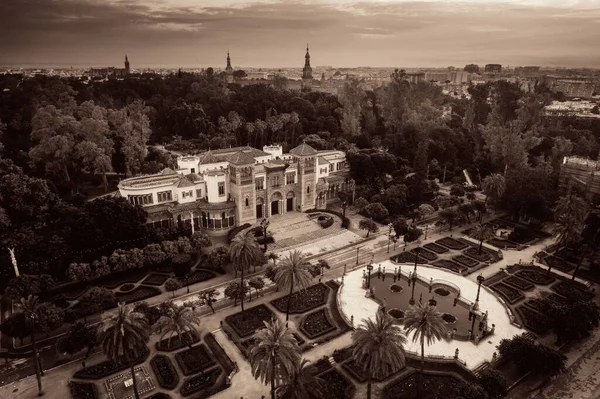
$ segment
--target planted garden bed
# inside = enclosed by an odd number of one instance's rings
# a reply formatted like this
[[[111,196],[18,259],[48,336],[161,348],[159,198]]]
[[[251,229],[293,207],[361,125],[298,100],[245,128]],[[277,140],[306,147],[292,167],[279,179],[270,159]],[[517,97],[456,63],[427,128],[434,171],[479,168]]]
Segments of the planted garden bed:
[[[368,380],[369,370],[365,370],[362,366],[355,362],[354,359],[350,359],[350,360],[343,363],[342,368],[352,376],[356,381],[360,383],[364,383]],[[381,373],[376,373],[372,379],[377,382],[381,382],[387,379],[393,374],[399,370],[385,374]]]
[[[129,292],[125,293],[119,293],[114,294],[119,302],[131,303],[143,300],[153,296],[161,294],[161,290],[154,287],[150,287],[138,286],[137,288]]]
[[[315,374],[320,374],[331,369],[332,367],[328,357],[325,356],[325,357],[312,364],[312,365],[315,369]]]
[[[588,292],[581,290],[577,284],[570,281],[561,281],[551,286],[552,290],[568,299],[576,299],[589,298],[593,297],[593,294]]]
[[[167,356],[161,355],[155,355],[150,362],[150,364],[157,378],[159,385],[163,388],[169,390],[176,388],[179,382],[179,377],[175,368],[171,361]]]
[[[554,256],[549,256],[543,259],[543,261],[548,265],[555,269],[556,269],[560,270],[564,272],[569,272],[575,268],[575,266],[569,263],[565,263],[563,260],[558,258]]]
[[[217,380],[222,372],[220,368],[217,367],[206,372],[190,378],[184,381],[180,391],[183,396],[187,396],[212,387],[216,384]],[[204,394],[198,396],[204,398],[209,396]]]
[[[452,258],[453,261],[465,266],[468,268],[472,268],[478,265],[480,263],[479,262],[466,256],[462,255],[459,255]]]
[[[399,320],[399,319],[403,319],[405,314],[404,313],[401,309],[393,308],[387,311],[388,314],[392,317]]]
[[[469,268],[465,267],[467,266],[461,265],[450,260],[442,259],[443,260],[439,260],[432,263],[434,266],[447,269],[457,273],[461,273]]]
[[[204,338],[204,343],[208,348],[224,370],[227,375],[228,375],[235,369],[235,365],[223,349],[218,343],[212,334],[213,333],[208,333]]]
[[[57,295],[62,295],[65,300],[75,300],[88,290],[89,286],[85,285],[82,285],[82,286],[68,290],[63,293]]]
[[[544,306],[543,300],[535,298],[529,300],[524,303],[524,305],[528,306],[533,309],[541,313],[543,313],[545,309],[545,304]]]
[[[334,352],[332,356],[337,363],[341,363],[348,359],[352,357],[353,347],[354,346],[350,346],[340,349],[338,349],[334,350]]]
[[[550,330],[550,326],[546,316],[526,306],[519,306],[515,308],[523,320],[523,324],[529,329],[535,333],[542,335],[546,334]]]
[[[490,287],[497,292],[508,301],[509,304],[512,304],[518,301],[524,297],[524,295],[522,291],[500,282],[495,284]]]
[[[462,387],[464,383],[456,377],[449,375],[440,375],[424,374],[422,388],[423,386],[422,398],[431,399],[447,399],[459,397],[457,391]],[[381,399],[413,399],[419,397],[419,392],[417,388],[419,385],[419,373],[416,372],[407,377],[399,380],[393,381],[383,389]]]
[[[119,286],[126,283],[136,283],[144,277],[148,273],[147,270],[140,269],[134,270],[127,271],[117,275],[108,276],[102,279],[99,285],[106,288],[111,289],[117,288]]]
[[[551,274],[546,273],[548,272],[540,270],[519,270],[514,274],[519,277],[529,281],[532,283],[540,285],[547,285],[555,281],[555,277]]]
[[[303,319],[300,329],[309,339],[314,339],[336,330],[336,326],[332,322],[327,309],[321,309],[309,314]]]
[[[569,301],[568,299],[562,296],[555,293],[551,293],[546,296],[546,298],[550,301],[555,303],[555,304],[563,306],[568,305]]]
[[[71,381],[69,384],[69,390],[73,399],[94,399],[98,398],[98,393],[96,385],[92,383],[87,383],[75,382]]]
[[[188,346],[189,339],[191,334],[191,343],[193,344],[199,342],[199,338],[196,333],[192,332],[187,332],[184,334],[188,335],[182,340],[179,335],[174,335],[171,339],[165,338],[160,341],[156,343],[156,349],[160,351],[171,352]]]
[[[444,322],[449,325],[454,324],[457,322],[457,318],[453,315],[448,313],[443,313],[441,317]]]
[[[209,280],[215,277],[216,275],[214,272],[206,270],[194,270],[190,275],[187,279],[188,280],[182,280],[183,282],[188,284],[188,285]]]
[[[528,281],[515,276],[510,276],[506,278],[501,281],[512,286],[520,290],[524,291],[532,289],[535,285]]]
[[[216,364],[215,360],[209,354],[205,346],[202,344],[175,354],[175,357],[185,376],[188,376],[208,369]]]
[[[105,378],[112,374],[116,373],[129,368],[131,363],[124,359],[120,358],[115,360],[107,360],[97,364],[83,368],[74,373],[74,377],[82,379],[93,379],[93,380]],[[144,362],[147,358],[149,354],[149,350],[146,350],[143,355],[134,362],[137,364]]]
[[[429,243],[422,246],[428,250],[429,250],[438,254],[442,254],[447,252],[450,250],[449,249],[438,244],[434,243]]]
[[[253,335],[256,330],[265,328],[264,321],[270,321],[275,315],[263,304],[226,317],[225,320],[240,338],[244,338]]]
[[[468,245],[464,243],[458,241],[454,239],[449,237],[445,237],[434,242],[450,249],[457,250],[462,250],[468,247]]]
[[[416,258],[416,257],[413,253],[409,252],[403,252],[395,256],[391,257],[391,260],[398,263],[414,263]],[[429,262],[424,258],[420,256],[419,257],[418,262],[420,264],[424,264]]]
[[[424,249],[421,249],[419,252],[419,258],[421,258],[421,257],[429,261],[433,261],[437,259],[438,258],[436,254],[432,252],[428,251]],[[414,249],[409,252],[411,253],[415,255],[416,255],[417,251]]]
[[[503,249],[513,249],[518,248],[519,244],[509,240],[507,240],[496,238],[492,238],[486,241],[488,243],[498,248]]]
[[[119,291],[124,292],[128,292],[135,288],[135,284],[131,283],[124,283],[119,289]]]
[[[463,254],[475,259],[482,263],[491,260],[491,257],[489,253],[483,249],[482,250],[480,254],[478,248],[471,247],[463,251]]]
[[[403,287],[397,284],[393,284],[389,286],[389,290],[395,293],[401,293],[403,291]]]
[[[142,281],[142,284],[146,285],[159,286],[163,285],[169,277],[167,274],[151,273],[147,278]]]
[[[299,291],[292,294],[290,301],[290,314],[301,314],[326,304],[328,300],[330,289],[324,284],[320,283],[309,287],[305,290]],[[288,299],[289,295],[271,301],[271,304],[278,310],[282,312],[286,312],[288,304]]]
[[[336,369],[332,369],[320,375],[320,378],[324,381],[325,391],[323,397],[330,399],[349,399],[354,397],[355,389],[356,391],[354,384],[350,381]]]

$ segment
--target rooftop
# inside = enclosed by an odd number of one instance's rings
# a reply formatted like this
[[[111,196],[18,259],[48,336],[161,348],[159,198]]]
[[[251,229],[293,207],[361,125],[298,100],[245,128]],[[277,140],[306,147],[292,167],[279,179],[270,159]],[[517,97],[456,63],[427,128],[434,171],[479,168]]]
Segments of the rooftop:
[[[312,147],[304,142],[301,144],[289,151],[290,154],[298,156],[305,156],[316,155],[317,151]]]
[[[181,176],[174,172],[166,174],[147,175],[126,179],[121,181],[119,185],[124,187],[139,188],[143,188],[161,186],[172,185],[180,180]]]

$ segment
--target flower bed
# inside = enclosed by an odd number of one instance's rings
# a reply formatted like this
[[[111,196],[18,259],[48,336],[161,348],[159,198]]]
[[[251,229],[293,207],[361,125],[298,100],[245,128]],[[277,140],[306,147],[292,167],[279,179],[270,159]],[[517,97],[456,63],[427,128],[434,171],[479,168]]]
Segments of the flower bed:
[[[229,375],[236,367],[232,360],[229,357],[223,349],[218,343],[212,334],[213,333],[208,333],[204,338],[204,342],[215,358],[224,370],[226,375]]]
[[[179,382],[179,377],[176,370],[171,361],[167,356],[161,355],[155,355],[150,362],[150,364],[157,378],[159,385],[163,388],[169,390],[175,389]]]
[[[389,290],[395,293],[399,293],[403,291],[403,287],[397,284],[393,284],[389,286]]]
[[[142,284],[146,285],[159,286],[163,285],[165,282],[169,277],[169,276],[164,274],[152,273],[147,278],[142,281]]]
[[[435,243],[429,243],[422,246],[425,248],[427,249],[438,254],[448,253],[449,249]]]
[[[389,309],[387,312],[390,316],[396,319],[403,319],[405,314],[404,315],[404,311],[401,310],[396,308],[391,308],[393,309]]]
[[[449,295],[450,293],[450,291],[444,288],[440,287],[433,289],[433,291],[434,293],[440,296],[444,297]]]
[[[69,384],[69,388],[71,395],[72,399],[94,399],[98,398],[98,393],[96,385],[92,383],[88,383],[74,382],[72,380]]]
[[[523,320],[525,327],[537,334],[544,335],[550,330],[550,326],[548,322],[546,317],[540,313],[528,307],[524,306],[519,306],[515,308]]]
[[[510,233],[508,239],[519,244],[525,244],[530,243],[534,241],[539,238],[535,233],[528,229],[523,229],[519,228]]]
[[[125,283],[127,284],[123,284],[119,289],[119,291],[124,292],[128,292],[132,290],[135,286],[134,284],[130,283]]]
[[[108,276],[102,279],[102,283],[98,285],[109,289],[113,289],[125,283],[137,283],[141,279],[148,273],[147,270],[139,269],[135,270],[131,270],[115,275]]]
[[[216,383],[218,379],[222,372],[220,368],[217,367],[206,372],[185,380],[180,390],[182,396],[187,396],[205,389],[213,387]],[[208,395],[200,395],[197,397],[208,397]]]
[[[333,399],[349,399],[353,397],[356,389],[353,383],[351,382],[336,369],[332,369],[320,375],[320,378],[324,381],[325,391],[323,395],[324,398]]]
[[[391,260],[398,263],[414,263],[416,258],[416,257],[413,253],[409,252],[403,252],[395,256],[391,257]],[[418,263],[423,264],[428,263],[427,260],[420,256],[419,255]]]
[[[510,276],[506,278],[501,281],[512,286],[520,290],[524,291],[532,289],[535,285],[527,281],[515,276]]]
[[[290,301],[290,314],[301,314],[326,304],[328,300],[330,289],[324,284],[320,283],[309,287],[305,290],[299,291],[292,294]],[[289,295],[271,301],[271,304],[278,310],[282,312],[286,312],[288,304],[288,299]]]
[[[555,304],[563,306],[568,305],[569,301],[564,297],[555,293],[551,293],[546,296],[546,298],[550,301],[555,303]]]
[[[419,252],[419,258],[423,258],[429,261],[433,261],[437,259],[438,258],[436,254],[431,252],[424,249],[421,249]],[[417,251],[414,249],[409,252],[416,256]]]
[[[424,374],[422,387],[423,387],[422,397],[429,399],[446,399],[459,397],[456,392],[464,383],[456,377],[449,375],[440,375]],[[383,389],[381,399],[412,399],[418,397],[417,387],[419,386],[419,373],[415,372],[406,378],[394,380]]]
[[[513,249],[518,248],[519,244],[509,240],[507,240],[496,238],[492,238],[486,241],[486,242],[498,248],[503,249]]]
[[[226,317],[225,320],[240,338],[244,338],[253,334],[256,330],[264,328],[264,321],[270,321],[275,315],[263,304]]]
[[[443,259],[433,262],[432,265],[434,266],[447,269],[457,273],[461,273],[469,268],[454,262],[450,260]]]
[[[519,290],[509,286],[501,282],[495,284],[490,287],[501,295],[507,300],[510,305],[518,301],[524,297],[524,293]]]
[[[191,273],[187,280],[183,280],[181,281],[188,284],[188,285],[209,280],[215,277],[217,275],[211,271],[204,270],[198,269],[200,270],[196,270]]]
[[[577,285],[569,281],[561,281],[551,286],[552,290],[568,299],[579,299],[587,297],[593,297],[593,294],[585,292],[579,289]]]
[[[435,243],[454,250],[462,250],[468,247],[468,245],[464,243],[458,241],[454,239],[449,237],[446,237],[435,241]]]
[[[321,215],[317,219],[322,228],[327,228],[333,225],[334,221],[333,217],[327,215]]]
[[[65,300],[75,300],[88,290],[89,286],[85,285],[83,285],[78,288],[74,288],[67,291],[61,294]]]
[[[457,322],[457,318],[453,315],[448,313],[443,313],[441,317],[445,323],[451,325],[451,324],[455,324]]]
[[[95,365],[89,366],[79,370],[74,374],[73,378],[88,379],[93,379],[93,380],[105,378],[110,375],[129,368],[131,363],[121,358],[114,361],[112,360],[107,360]],[[141,357],[136,360],[135,365],[145,361],[149,355],[149,351],[146,350]]]
[[[491,257],[489,253],[484,249],[483,248],[480,254],[478,248],[471,247],[463,251],[463,254],[475,259],[482,263],[491,260]]]
[[[352,357],[353,347],[354,346],[350,346],[340,349],[338,349],[334,350],[334,352],[332,356],[334,358],[335,362],[340,363]]]
[[[194,332],[186,333],[187,337],[181,340],[179,335],[174,335],[171,339],[165,338],[160,341],[156,343],[156,349],[160,351],[171,352],[183,348],[187,346],[189,341],[186,341],[187,338],[188,340],[191,333],[191,340],[192,344],[199,342],[199,337]]]
[[[157,288],[153,287],[148,287],[140,286],[135,289],[127,293],[116,293],[116,297],[119,302],[131,303],[143,300],[153,296],[161,294],[161,290]]]
[[[479,262],[475,260],[463,255],[460,255],[453,257],[452,260],[458,263],[467,267],[468,268],[472,268],[478,265],[480,263]]]
[[[312,364],[312,365],[315,369],[315,374],[320,374],[325,372],[331,369],[332,367],[328,357],[325,356],[325,357]]]
[[[569,272],[576,267],[569,263],[565,263],[563,260],[558,258],[554,256],[549,256],[543,259],[544,263],[545,263],[553,268],[560,270],[564,272]]]
[[[326,334],[335,330],[336,326],[332,322],[328,313],[328,309],[321,309],[309,314],[303,319],[301,324],[300,329],[309,339],[314,339],[318,337]]]
[[[188,376],[208,369],[216,364],[215,360],[209,354],[204,344],[201,344],[191,348],[175,354],[176,359],[185,376]]]
[[[292,334],[297,343],[297,344],[299,347],[303,345],[305,342],[305,341],[298,333],[294,332]]]
[[[514,274],[519,277],[529,281],[535,284],[542,285],[547,285],[555,281],[555,277],[551,274],[549,274],[545,271],[539,270],[520,270]]]
[[[539,312],[543,313],[545,309],[545,307],[542,300],[536,298],[532,299],[531,299],[524,303],[524,305],[528,306],[533,309]]]
[[[368,379],[369,371],[364,369],[363,367],[354,361],[354,359],[350,359],[350,360],[343,363],[342,368],[352,376],[357,382],[361,383],[365,383]],[[396,372],[391,372],[386,374],[380,373],[376,373],[372,379],[377,382],[381,382],[385,380]]]

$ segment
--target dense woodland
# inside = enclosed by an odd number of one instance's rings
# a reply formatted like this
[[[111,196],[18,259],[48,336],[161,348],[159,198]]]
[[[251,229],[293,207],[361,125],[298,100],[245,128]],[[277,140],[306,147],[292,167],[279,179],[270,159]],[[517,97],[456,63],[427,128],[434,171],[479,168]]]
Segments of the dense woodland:
[[[217,76],[178,73],[167,77],[139,76],[123,80],[89,81],[41,76],[28,79],[15,75],[0,76],[0,107],[0,248],[13,248],[24,273],[49,273],[61,278],[69,264],[109,256],[116,248],[141,247],[165,237],[163,232],[149,231],[144,224],[145,212],[122,201],[85,202],[85,198],[114,188],[115,177],[157,172],[174,163],[171,154],[148,146],[158,144],[183,152],[243,145],[260,146],[280,142],[286,151],[303,141],[318,149],[334,148],[347,151],[351,173],[357,182],[356,195],[366,203],[385,205],[388,220],[413,214],[426,201],[437,207],[434,197],[439,182],[462,183],[461,169],[468,168],[476,185],[494,172],[504,176],[505,189],[492,201],[514,214],[543,220],[552,217],[559,163],[565,154],[598,158],[600,134],[600,121],[543,115],[542,108],[552,100],[552,94],[542,84],[532,93],[523,93],[517,85],[501,81],[470,87],[471,98],[456,100],[443,95],[440,88],[427,83],[409,84],[401,71],[394,72],[390,83],[368,92],[357,81],[347,81],[338,96],[316,92],[297,92],[267,85],[227,85]],[[11,276],[10,255],[3,249],[0,261],[4,276]]]

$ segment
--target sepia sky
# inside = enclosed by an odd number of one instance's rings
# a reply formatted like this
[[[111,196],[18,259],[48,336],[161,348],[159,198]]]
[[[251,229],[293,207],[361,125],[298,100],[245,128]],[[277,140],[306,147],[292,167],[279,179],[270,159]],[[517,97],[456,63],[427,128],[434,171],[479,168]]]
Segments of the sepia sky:
[[[233,0],[0,0],[0,65],[108,66],[121,64],[126,52],[133,67],[224,67],[226,52],[229,47],[234,66],[259,67],[302,66],[306,42],[310,45],[313,66],[380,66],[427,67],[463,66],[467,63],[500,63],[504,65],[600,66],[600,0],[361,0],[259,0],[253,1]]]

